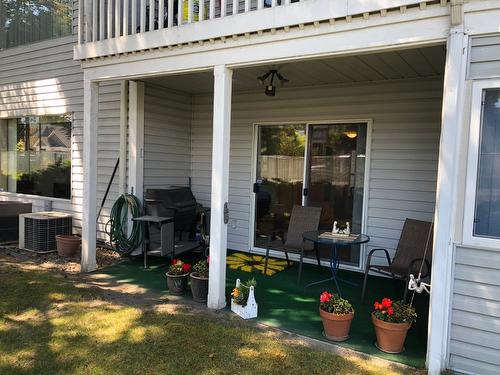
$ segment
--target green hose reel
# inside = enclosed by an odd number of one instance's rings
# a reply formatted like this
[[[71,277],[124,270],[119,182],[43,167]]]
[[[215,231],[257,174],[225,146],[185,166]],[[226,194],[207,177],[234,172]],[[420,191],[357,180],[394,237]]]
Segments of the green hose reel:
[[[142,244],[144,236],[143,229],[143,225],[139,222],[134,221],[129,236],[127,228],[128,220],[128,211],[130,211],[132,217],[137,217],[142,216],[141,203],[136,196],[129,194],[123,194],[117,199],[112,208],[110,216],[110,219],[106,225],[106,231],[109,236],[111,244],[113,245],[116,251],[122,255],[128,255]]]

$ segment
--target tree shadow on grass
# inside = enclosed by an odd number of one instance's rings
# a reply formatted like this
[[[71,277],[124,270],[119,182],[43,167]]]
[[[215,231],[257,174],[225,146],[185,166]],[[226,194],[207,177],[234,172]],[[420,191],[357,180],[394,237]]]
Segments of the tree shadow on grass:
[[[16,270],[0,274],[0,280],[3,290],[0,302],[0,374],[57,374],[61,373],[110,374],[236,374],[340,374],[345,373],[356,374],[409,373],[396,367],[370,367],[369,363],[354,358],[344,358],[291,342],[276,332],[258,330],[245,324],[228,320],[225,313],[215,317],[201,309],[181,309],[177,311],[148,310],[121,304],[116,297],[111,303],[103,299],[98,291],[75,287],[71,282],[47,272]],[[119,293],[109,290],[107,294]]]

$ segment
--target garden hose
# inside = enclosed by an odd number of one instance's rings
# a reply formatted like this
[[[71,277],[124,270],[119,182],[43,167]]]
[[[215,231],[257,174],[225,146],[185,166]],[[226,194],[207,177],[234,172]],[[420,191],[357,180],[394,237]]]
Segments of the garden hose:
[[[143,225],[139,222],[133,222],[129,237],[127,234],[128,213],[129,209],[133,218],[141,216],[141,204],[139,200],[136,196],[129,194],[123,194],[117,199],[112,208],[110,216],[110,219],[106,225],[106,233],[109,235],[111,243],[117,252],[123,255],[129,254],[140,246],[143,241]]]

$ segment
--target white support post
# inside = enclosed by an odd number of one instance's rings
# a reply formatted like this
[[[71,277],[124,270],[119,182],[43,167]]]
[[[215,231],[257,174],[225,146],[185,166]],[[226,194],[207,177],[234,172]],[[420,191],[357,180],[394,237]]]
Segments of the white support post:
[[[214,67],[213,136],[212,159],[211,204],[210,255],[208,307],[212,309],[221,309],[225,307],[226,303],[225,293],[226,273],[227,229],[227,224],[224,219],[224,207],[228,200],[229,170],[230,135],[232,82],[232,70],[223,65]]]
[[[126,164],[127,154],[127,135],[128,121],[129,91],[128,93],[129,88],[128,81],[124,79],[121,83],[120,106],[120,151],[119,156],[120,160],[119,165],[119,194],[121,195],[127,192],[126,170],[127,168]]]
[[[434,247],[431,278],[432,282],[430,305],[430,319],[428,328],[427,365],[429,374],[439,374],[447,367],[451,304],[452,277],[454,242],[454,230],[456,223],[457,211],[457,191],[459,171],[460,149],[461,138],[465,129],[463,114],[468,44],[468,39],[462,25],[451,29],[447,45],[442,113],[441,136],[439,152],[434,235]]]
[[[81,268],[82,272],[90,272],[96,270],[96,242],[97,188],[97,143],[98,99],[99,83],[90,81],[84,74],[84,103],[83,112],[84,116],[83,131],[83,158],[84,180],[82,223],[82,237]]]
[[[128,155],[128,181],[129,193],[132,193],[138,197],[141,202],[143,198],[143,178],[144,156],[144,82],[136,81],[129,81],[129,132]]]

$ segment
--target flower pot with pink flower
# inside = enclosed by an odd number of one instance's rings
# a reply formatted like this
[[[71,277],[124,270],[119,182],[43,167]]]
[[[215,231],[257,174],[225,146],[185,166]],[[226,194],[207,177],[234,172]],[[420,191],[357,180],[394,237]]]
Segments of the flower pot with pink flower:
[[[383,298],[381,302],[376,301],[374,304],[375,309],[372,314],[372,322],[374,326],[377,340],[375,344],[379,350],[387,353],[396,354],[404,351],[404,343],[409,329],[417,316],[415,310],[410,304],[406,304],[401,301],[393,301],[388,298]]]
[[[349,337],[349,333],[352,321],[354,318],[354,308],[348,300],[344,299],[337,295],[325,291],[320,296],[320,305],[319,310],[322,320],[324,329],[323,334],[327,339],[338,342],[347,340]]]
[[[168,272],[166,273],[167,279],[167,285],[170,293],[176,295],[182,295],[187,288],[189,275],[191,268],[191,264],[185,263],[179,259],[173,259],[169,268]]]

